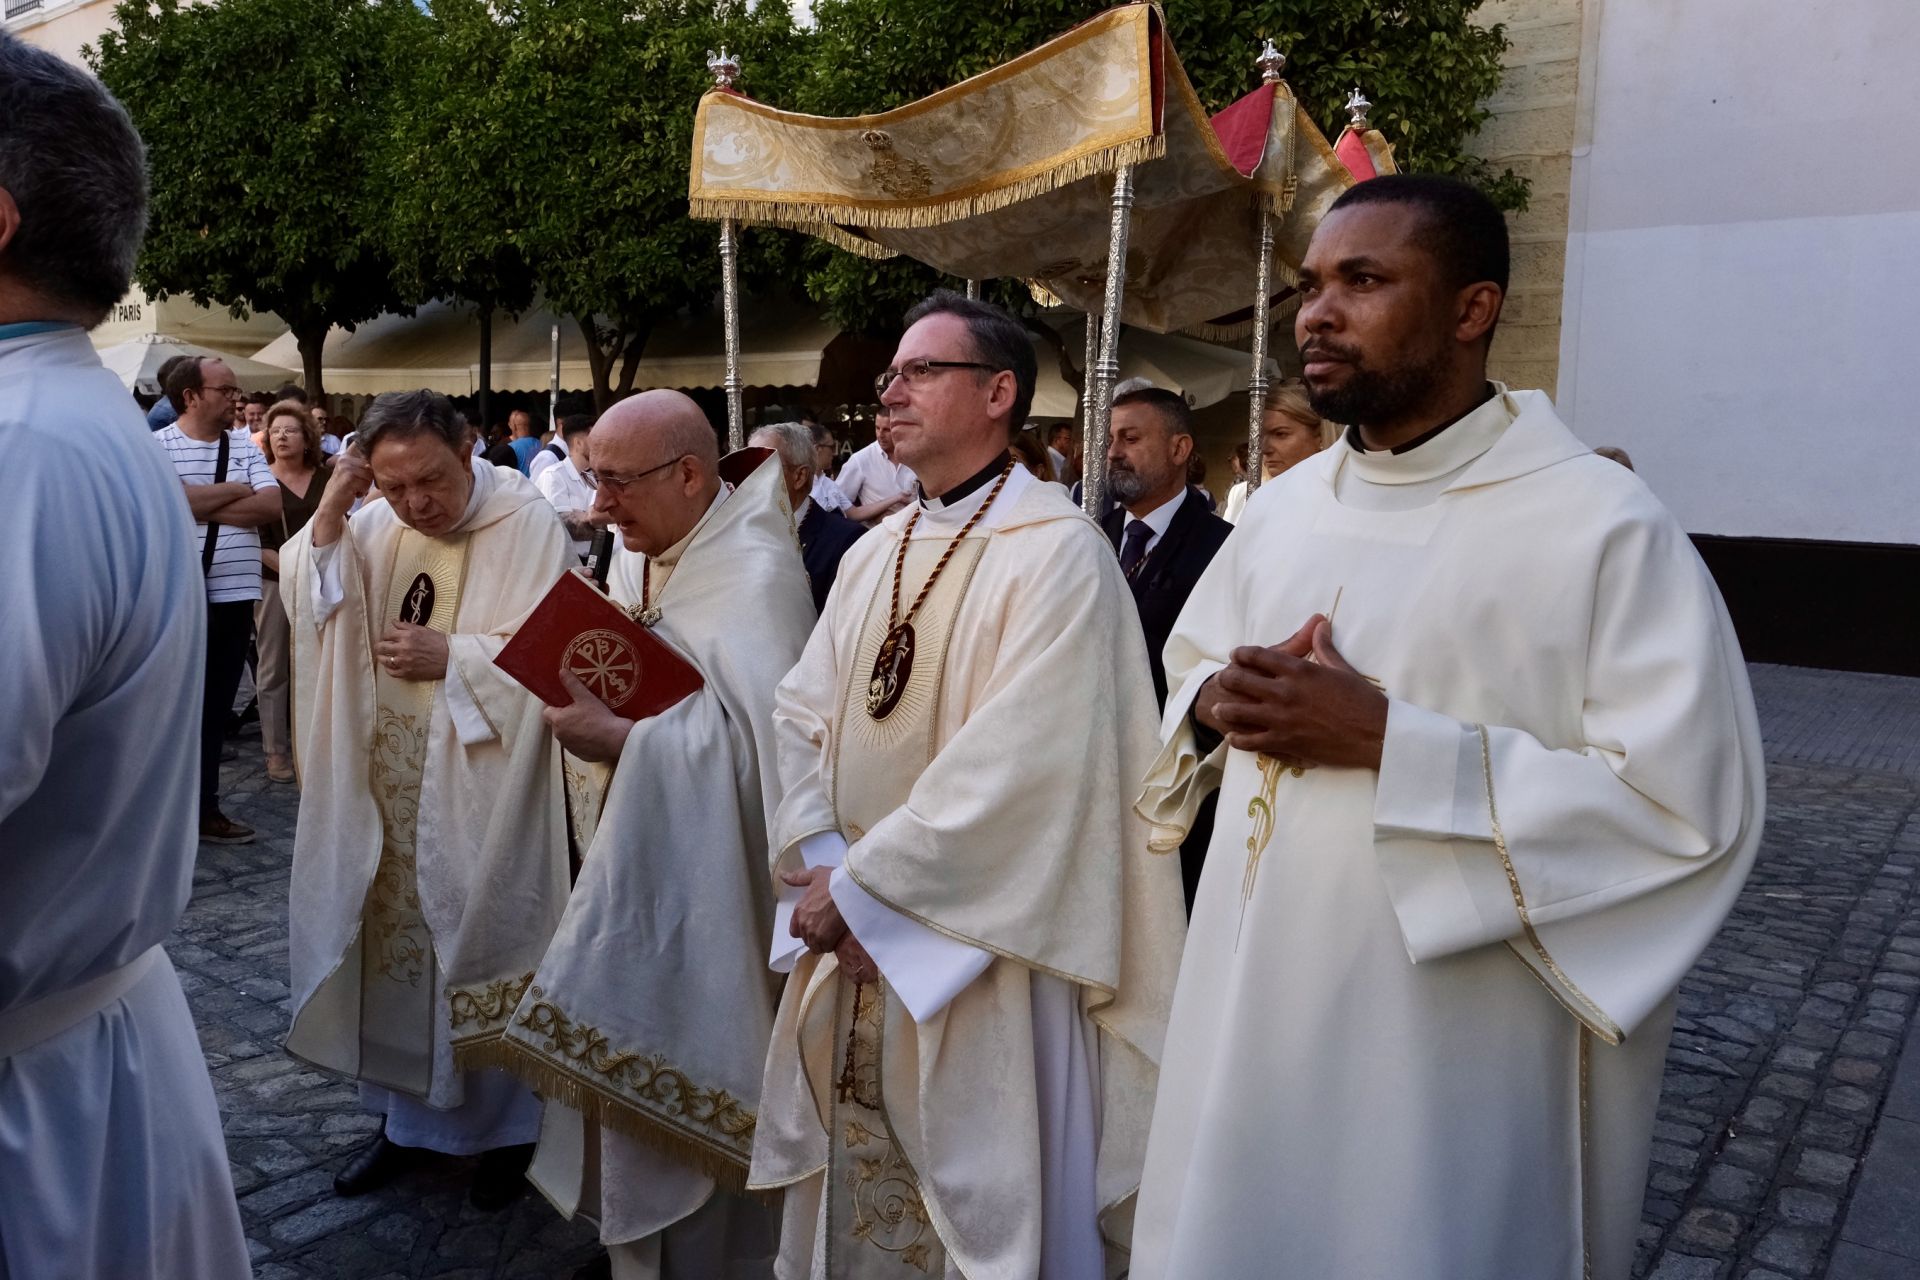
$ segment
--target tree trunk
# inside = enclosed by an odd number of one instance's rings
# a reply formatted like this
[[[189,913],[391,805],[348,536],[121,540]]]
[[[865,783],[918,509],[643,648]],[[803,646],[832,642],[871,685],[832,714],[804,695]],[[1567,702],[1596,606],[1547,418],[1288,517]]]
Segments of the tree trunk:
[[[622,399],[632,393],[639,363],[651,330],[649,325],[627,332],[621,360],[620,376],[617,388],[618,394]]]
[[[608,354],[601,344],[600,335],[590,317],[575,316],[575,321],[585,340],[593,385],[593,393],[596,416],[606,410],[613,402],[609,373],[610,361]]]
[[[481,432],[483,439],[491,423],[490,410],[490,395],[494,306],[491,302],[483,302],[479,309],[480,335],[477,408]]]
[[[317,405],[324,404],[325,394],[323,382],[323,348],[329,326],[325,319],[314,321],[304,321],[293,326],[303,367],[303,381],[310,403]]]

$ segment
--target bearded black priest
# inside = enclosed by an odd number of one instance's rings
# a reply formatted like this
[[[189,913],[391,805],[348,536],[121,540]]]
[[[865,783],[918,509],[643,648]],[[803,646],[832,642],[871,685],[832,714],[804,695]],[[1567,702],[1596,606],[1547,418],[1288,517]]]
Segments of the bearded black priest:
[[[1675,987],[1722,922],[1750,869],[1762,824],[1763,762],[1745,668],[1716,589],[1684,532],[1635,475],[1595,456],[1562,425],[1545,395],[1486,382],[1486,353],[1508,278],[1505,223],[1482,194],[1446,179],[1382,176],[1348,191],[1318,227],[1301,273],[1297,332],[1315,410],[1356,427],[1340,442],[1261,488],[1193,593],[1167,644],[1166,745],[1142,801],[1171,848],[1203,790],[1217,780],[1222,796],[1177,992],[1140,1202],[1132,1275],[1142,1280],[1275,1274],[1453,1280],[1465,1277],[1623,1280],[1630,1273]]]
[[[387,1116],[382,1134],[335,1181],[342,1195],[371,1190],[402,1169],[420,1147],[450,1154],[502,1151],[482,1164],[474,1188],[476,1204],[498,1208],[524,1185],[521,1170],[539,1131],[539,1103],[502,1072],[463,1070],[475,1052],[499,1036],[560,918],[569,886],[558,751],[534,696],[493,665],[493,657],[574,557],[559,517],[528,480],[471,457],[468,426],[443,395],[422,391],[384,394],[371,404],[314,520],[282,550],[284,590],[295,646],[297,744],[304,787],[291,876],[291,962],[294,1014],[286,1049],[300,1059],[362,1080],[364,1100]],[[347,507],[375,481],[381,495],[347,520]]]
[[[1153,757],[1153,692],[1133,603],[1105,537],[1062,493],[1011,463],[1007,426],[1024,420],[1036,372],[1031,337],[1000,308],[943,293],[916,308],[879,392],[892,413],[897,456],[920,476],[921,496],[849,549],[804,656],[780,687],[775,715],[783,796],[771,837],[784,896],[774,963],[791,969],[773,1035],[753,1152],[753,1186],[787,1189],[778,1274],[784,1277],[957,1276],[1099,1280],[1124,1255],[1166,1010],[1184,926],[1178,860],[1151,854],[1128,787]]]
[[[774,689],[803,647],[815,619],[778,459],[759,449],[718,459],[715,434],[698,405],[676,391],[654,390],[616,404],[595,424],[590,441],[596,482],[595,515],[616,524],[623,540],[608,584],[613,597],[700,671],[705,686],[660,714],[635,723],[614,713],[569,673],[563,677],[575,702],[545,713],[576,767],[604,778],[604,803],[575,806],[599,816],[564,920],[500,1047],[503,1064],[537,1086],[547,1100],[545,1126],[530,1177],[563,1213],[596,1220],[617,1279],[749,1280],[770,1275],[777,1215],[764,1202],[742,1196],[776,994],[766,963],[774,900],[767,874],[766,819],[779,805],[772,727]]]

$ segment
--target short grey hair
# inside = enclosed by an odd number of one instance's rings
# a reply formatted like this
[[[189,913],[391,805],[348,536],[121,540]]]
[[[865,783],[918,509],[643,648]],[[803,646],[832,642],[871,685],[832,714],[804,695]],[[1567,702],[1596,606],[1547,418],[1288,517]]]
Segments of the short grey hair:
[[[788,422],[762,425],[753,432],[749,440],[750,445],[773,448],[787,466],[812,467],[814,463],[812,432],[806,427],[797,423]]]
[[[0,269],[58,305],[84,312],[88,328],[98,325],[128,290],[147,221],[149,191],[145,148],[125,108],[91,75],[54,55],[0,32],[0,182],[20,211],[20,228],[0,256]]]
[[[428,389],[415,391],[384,393],[375,398],[361,419],[356,434],[356,443],[364,455],[370,456],[381,439],[429,435],[437,438],[458,454],[468,449],[469,425],[447,396]]]

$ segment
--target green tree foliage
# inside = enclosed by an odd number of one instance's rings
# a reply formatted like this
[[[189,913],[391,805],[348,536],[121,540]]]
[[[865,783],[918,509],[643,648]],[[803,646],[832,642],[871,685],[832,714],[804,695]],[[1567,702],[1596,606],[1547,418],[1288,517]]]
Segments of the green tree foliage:
[[[1288,54],[1287,81],[1331,140],[1345,124],[1346,95],[1358,84],[1375,104],[1370,119],[1395,146],[1403,170],[1457,174],[1481,185],[1505,209],[1525,207],[1527,183],[1510,171],[1496,173],[1464,147],[1489,114],[1482,104],[1499,85],[1506,40],[1500,26],[1482,27],[1471,21],[1479,0],[1164,0],[1171,40],[1208,111],[1218,111],[1258,85],[1253,59],[1264,36]],[[817,0],[809,74],[792,100],[766,99],[777,105],[833,116],[885,110],[912,101],[1014,57],[1108,8],[1101,0],[999,0]],[[843,326],[870,332],[890,330],[908,304],[945,280],[916,263],[864,261],[816,243],[806,250],[808,292]],[[1002,281],[993,292],[1011,302],[1024,295]]]
[[[373,161],[390,87],[387,54],[396,20],[411,8],[402,0],[228,0],[216,5],[183,5],[180,0],[127,0],[114,10],[118,25],[87,53],[95,71],[128,108],[148,147],[153,191],[149,232],[135,273],[139,285],[158,298],[182,292],[200,303],[279,313],[297,336],[310,393],[324,394],[319,357],[329,326],[357,324],[399,304],[391,280]]]
[[[416,12],[397,23],[391,62],[396,77],[378,168],[389,197],[384,221],[399,295],[416,304],[440,296],[472,302],[480,313],[480,426],[488,426],[492,328],[496,312],[520,313],[532,305],[535,275],[519,241],[520,206],[514,197],[520,167],[537,141],[497,109],[487,72],[507,62],[511,52],[511,29],[494,20],[487,5],[470,0],[438,0],[432,16]]]
[[[587,338],[596,402],[603,407],[630,389],[650,331],[683,311],[708,307],[720,287],[716,226],[687,217],[688,170],[695,108],[712,81],[704,63],[711,48],[752,48],[751,82],[776,98],[798,74],[798,40],[785,5],[764,2],[752,11],[740,0],[436,0],[440,45],[422,94],[445,94],[445,104],[412,106],[402,126],[419,156],[445,146],[447,152],[414,170],[430,189],[411,198],[437,207],[420,244],[438,244],[439,264],[421,269],[421,277],[455,278],[471,264],[497,265],[508,252],[530,265],[535,282],[553,309],[573,317]],[[788,249],[783,233],[754,234],[749,275],[759,276]]]

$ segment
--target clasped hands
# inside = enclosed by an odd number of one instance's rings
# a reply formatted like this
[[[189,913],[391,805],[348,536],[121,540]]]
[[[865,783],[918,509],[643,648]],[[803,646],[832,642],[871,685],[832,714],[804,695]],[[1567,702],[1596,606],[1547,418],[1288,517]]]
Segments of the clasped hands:
[[[1193,714],[1201,724],[1220,733],[1233,748],[1269,755],[1294,768],[1322,765],[1379,769],[1388,711],[1388,698],[1348,663],[1333,646],[1330,623],[1317,613],[1293,636],[1275,647],[1243,646],[1232,651],[1229,665],[1209,679],[1196,697]]]
[[[880,976],[877,966],[848,928],[831,896],[829,886],[832,868],[818,867],[781,872],[781,879],[787,886],[804,889],[801,901],[795,906],[789,931],[791,935],[804,941],[812,953],[834,952],[846,976],[857,983],[872,982]]]

